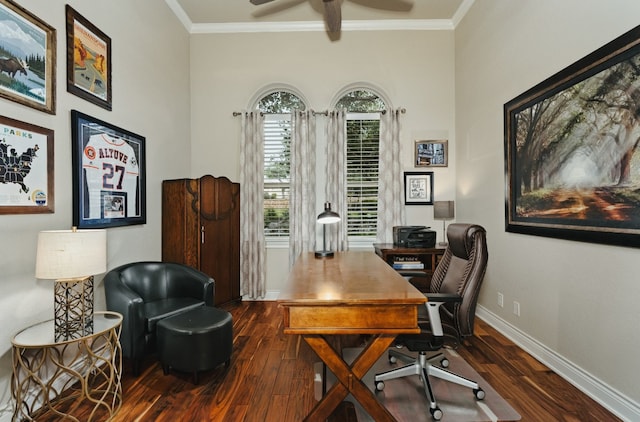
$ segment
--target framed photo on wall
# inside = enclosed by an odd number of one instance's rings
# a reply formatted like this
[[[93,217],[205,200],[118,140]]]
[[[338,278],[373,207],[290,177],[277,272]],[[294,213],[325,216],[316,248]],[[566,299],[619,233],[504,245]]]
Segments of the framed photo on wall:
[[[433,205],[433,172],[404,172],[405,205]]]
[[[5,117],[0,115],[0,214],[21,214],[54,213],[54,131],[27,123]]]
[[[132,132],[120,128],[72,109],[71,115],[72,125],[73,206],[73,224],[79,228],[103,228],[146,223],[145,138]]]
[[[108,110],[112,110],[112,81],[111,76],[112,72],[111,59],[111,39],[85,18],[67,4],[66,6],[67,72],[67,91]]]
[[[417,140],[415,143],[415,167],[448,167],[448,140]]]
[[[639,25],[508,102],[504,106],[506,202],[505,230],[511,232],[590,242],[640,247],[640,141],[640,27]]]
[[[5,28],[12,28],[2,32],[2,38],[0,44],[0,96],[16,102],[50,114],[55,114],[55,92],[56,30],[46,23],[11,0],[0,0],[0,20]]]

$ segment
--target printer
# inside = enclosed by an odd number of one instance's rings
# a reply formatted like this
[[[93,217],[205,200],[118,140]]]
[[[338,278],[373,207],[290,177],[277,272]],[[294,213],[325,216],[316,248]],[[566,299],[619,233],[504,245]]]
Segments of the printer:
[[[393,226],[393,240],[394,246],[412,248],[431,248],[435,247],[436,239],[436,232],[430,229],[430,227],[424,226]]]

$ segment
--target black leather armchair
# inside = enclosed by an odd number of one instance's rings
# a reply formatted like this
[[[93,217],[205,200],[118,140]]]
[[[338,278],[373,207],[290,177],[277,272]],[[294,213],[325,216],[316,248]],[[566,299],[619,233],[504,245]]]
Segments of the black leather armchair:
[[[155,343],[156,323],[162,319],[202,306],[214,306],[214,280],[207,275],[191,267],[181,264],[149,261],[129,263],[110,270],[105,276],[104,283],[107,309],[123,314],[122,330],[120,338],[123,356],[131,360],[134,374],[138,375],[141,362],[146,352],[153,350]]]
[[[476,382],[460,376],[445,369],[448,365],[448,360],[440,355],[427,358],[427,352],[435,352],[441,350],[445,343],[445,337],[452,336],[458,344],[466,337],[472,335],[474,330],[475,311],[479,293],[484,277],[488,260],[485,230],[480,225],[456,223],[450,225],[447,230],[448,246],[431,280],[424,314],[419,314],[420,334],[399,336],[395,341],[413,352],[419,352],[417,357],[410,356],[393,349],[389,349],[389,362],[394,363],[398,360],[404,361],[407,365],[375,375],[376,390],[381,391],[384,387],[384,381],[419,374],[430,403],[430,411],[433,419],[440,420],[444,414],[438,406],[431,386],[430,377],[437,377],[473,389],[476,399],[483,400],[485,393]],[[416,273],[406,273],[405,277],[415,277]],[[431,364],[439,359],[440,365]]]

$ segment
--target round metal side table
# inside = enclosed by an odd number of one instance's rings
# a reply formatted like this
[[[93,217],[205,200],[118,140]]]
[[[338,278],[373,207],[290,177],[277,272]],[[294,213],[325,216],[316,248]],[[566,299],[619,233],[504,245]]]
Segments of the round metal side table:
[[[55,342],[54,337],[54,321],[50,320],[35,324],[17,333],[12,339],[13,349],[13,372],[11,385],[14,408],[13,420],[21,420],[34,421],[47,416],[70,421],[107,421],[112,419],[120,408],[122,403],[122,354],[119,338],[123,316],[114,312],[95,312],[94,317],[94,333],[75,339]]]

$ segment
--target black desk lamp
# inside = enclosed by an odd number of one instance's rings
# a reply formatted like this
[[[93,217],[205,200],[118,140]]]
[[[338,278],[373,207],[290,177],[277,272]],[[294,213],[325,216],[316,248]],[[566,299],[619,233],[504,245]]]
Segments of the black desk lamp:
[[[340,221],[340,217],[339,214],[331,210],[331,205],[329,202],[325,202],[324,207],[324,211],[317,216],[317,222],[323,226],[323,251],[315,251],[315,258],[331,258],[335,255],[333,251],[327,250],[326,243],[326,235],[327,225],[336,223]]]

